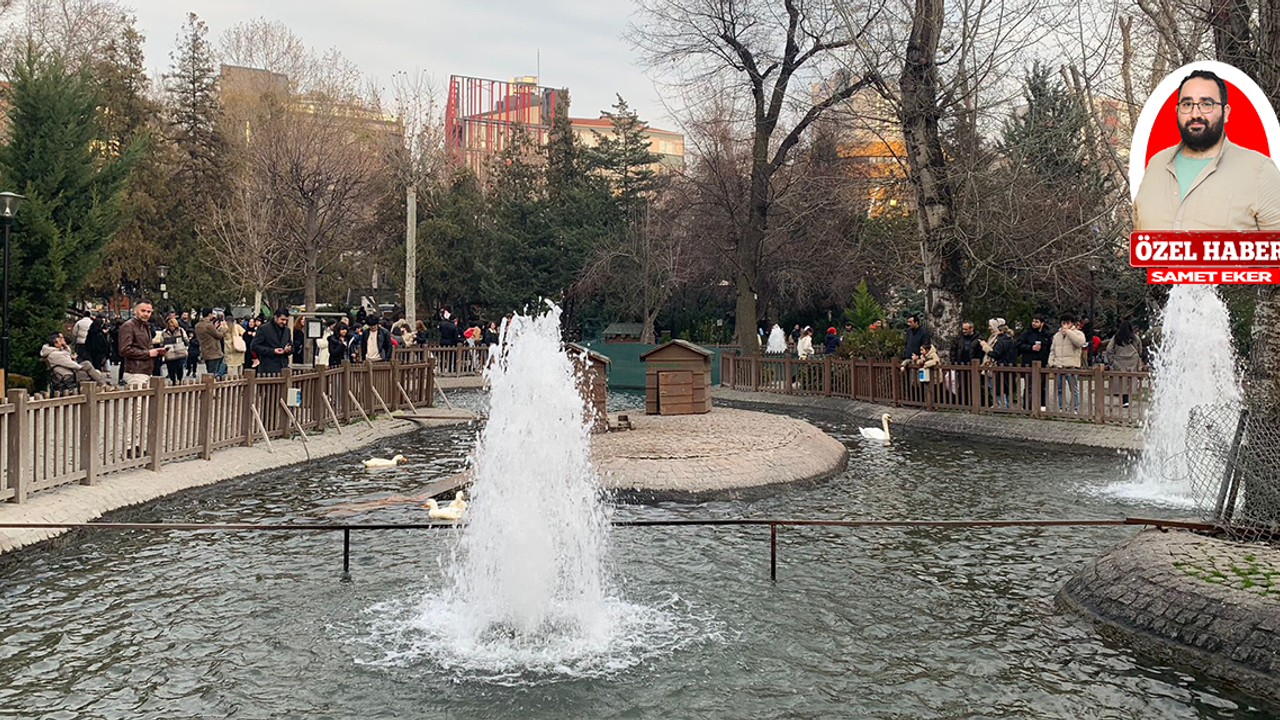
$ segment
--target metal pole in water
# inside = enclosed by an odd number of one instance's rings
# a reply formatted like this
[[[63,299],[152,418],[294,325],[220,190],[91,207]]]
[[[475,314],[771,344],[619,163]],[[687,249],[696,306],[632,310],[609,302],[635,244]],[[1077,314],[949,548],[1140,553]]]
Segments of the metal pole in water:
[[[770,523],[770,573],[771,581],[776,582],[777,548],[777,523]]]
[[[344,577],[349,577],[350,546],[350,528],[343,528],[343,571]]]

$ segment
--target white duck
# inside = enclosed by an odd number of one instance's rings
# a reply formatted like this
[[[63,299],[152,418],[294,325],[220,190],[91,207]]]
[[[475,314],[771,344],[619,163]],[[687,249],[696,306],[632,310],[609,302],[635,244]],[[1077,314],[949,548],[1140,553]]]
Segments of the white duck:
[[[428,516],[433,519],[440,519],[454,521],[461,519],[463,512],[463,508],[452,505],[440,508],[434,499],[428,499],[423,507],[429,509]],[[459,501],[456,497],[454,502]]]
[[[892,419],[888,413],[882,414],[882,428],[860,428],[860,432],[862,436],[868,439],[883,441],[886,446],[891,443],[891,437],[889,429],[889,425]]]
[[[374,458],[363,460],[362,463],[366,469],[377,469],[393,467],[400,463],[406,462],[406,458],[402,454],[397,454],[392,459]]]
[[[465,511],[468,505],[463,491],[457,491],[454,498],[447,507],[452,508],[456,508],[461,511]]]

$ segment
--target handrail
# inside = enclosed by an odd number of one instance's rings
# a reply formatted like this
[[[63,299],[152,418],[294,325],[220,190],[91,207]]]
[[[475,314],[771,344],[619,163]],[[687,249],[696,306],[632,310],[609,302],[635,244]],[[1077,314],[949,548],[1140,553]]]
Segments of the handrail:
[[[729,526],[770,527],[770,579],[776,582],[777,558],[777,527],[835,527],[892,529],[931,528],[1086,527],[1149,526],[1165,531],[1172,528],[1211,532],[1220,529],[1213,524],[1186,520],[1127,517],[1123,518],[975,520],[864,520],[745,518],[643,520],[614,521],[610,524],[615,527],[724,527]],[[0,529],[185,530],[320,532],[343,531],[343,575],[349,577],[350,555],[350,533],[354,530],[430,530],[461,529],[466,525],[449,522],[421,523],[114,523],[81,522],[10,523],[0,522]]]

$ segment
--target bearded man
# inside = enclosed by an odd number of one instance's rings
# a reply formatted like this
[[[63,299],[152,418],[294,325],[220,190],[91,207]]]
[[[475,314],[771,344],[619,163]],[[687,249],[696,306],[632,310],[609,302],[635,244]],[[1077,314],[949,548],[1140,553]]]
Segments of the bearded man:
[[[1213,72],[1196,69],[1184,79],[1178,90],[1177,120],[1181,142],[1154,155],[1149,162],[1134,202],[1134,231],[1280,231],[1280,169],[1265,155],[1230,142],[1224,130],[1230,114],[1226,83]]]

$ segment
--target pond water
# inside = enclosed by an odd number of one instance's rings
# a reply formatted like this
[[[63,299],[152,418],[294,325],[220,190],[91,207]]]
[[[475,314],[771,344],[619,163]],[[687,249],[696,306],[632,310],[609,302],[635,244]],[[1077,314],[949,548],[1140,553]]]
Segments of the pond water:
[[[779,580],[768,581],[768,531],[763,528],[617,528],[610,539],[614,593],[645,614],[633,642],[606,663],[537,674],[489,674],[447,664],[412,626],[452,559],[453,531],[372,531],[353,534],[352,579],[341,582],[341,538],[336,534],[104,531],[80,534],[64,547],[36,548],[0,570],[0,717],[41,718],[574,718],[832,718],[1275,718],[1280,708],[1259,704],[1180,668],[1162,666],[1104,641],[1088,626],[1053,609],[1053,595],[1089,558],[1136,532],[1132,529],[862,530],[786,527],[779,532]],[[1125,461],[1116,455],[905,434],[890,448],[863,442],[854,426],[824,414],[801,413],[850,447],[849,470],[837,478],[753,500],[618,506],[615,519],[741,517],[932,519],[1112,517],[1168,512],[1100,492],[1118,479]],[[457,427],[421,431],[360,453],[221,484],[157,502],[127,517],[134,521],[261,522],[317,521],[326,507],[359,497],[412,489],[462,468],[476,430]],[[404,504],[367,512],[352,521],[422,522],[425,511]],[[411,462],[390,473],[366,474],[358,459],[402,451]],[[457,393],[455,403],[482,406],[478,393]],[[634,407],[635,396],[614,396],[614,407]]]

